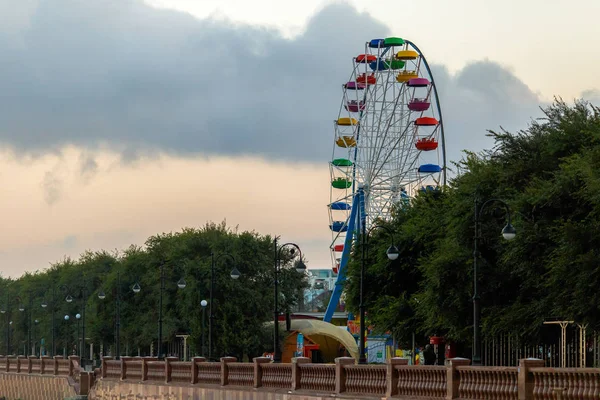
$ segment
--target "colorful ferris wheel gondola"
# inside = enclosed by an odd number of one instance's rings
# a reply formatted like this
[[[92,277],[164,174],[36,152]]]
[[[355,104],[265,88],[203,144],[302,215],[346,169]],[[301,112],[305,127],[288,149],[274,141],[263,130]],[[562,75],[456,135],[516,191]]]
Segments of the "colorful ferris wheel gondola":
[[[353,67],[350,77],[342,86],[342,99],[339,113],[334,122],[334,139],[332,159],[330,163],[331,189],[329,208],[329,226],[332,233],[331,251],[334,271],[338,273],[338,281],[335,287],[324,319],[329,322],[339,301],[352,245],[358,230],[368,228],[378,220],[389,220],[393,207],[402,207],[409,203],[411,198],[422,192],[436,191],[445,184],[446,163],[442,115],[434,78],[423,54],[414,43],[397,37],[374,39],[365,44],[364,51],[353,58]]]

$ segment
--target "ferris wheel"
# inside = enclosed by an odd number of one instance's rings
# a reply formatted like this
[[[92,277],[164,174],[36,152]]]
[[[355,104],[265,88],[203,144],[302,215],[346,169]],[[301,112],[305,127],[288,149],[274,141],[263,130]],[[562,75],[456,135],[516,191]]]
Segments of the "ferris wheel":
[[[359,228],[372,226],[377,220],[389,220],[394,207],[404,207],[419,192],[436,192],[446,184],[446,161],[444,132],[440,104],[433,76],[425,58],[416,45],[409,41],[395,36],[382,39],[373,39],[365,44],[364,53],[352,57],[352,71],[349,79],[342,86],[342,99],[338,116],[333,122],[334,138],[332,159],[330,163],[331,189],[329,208],[329,226],[332,233],[331,251],[334,271],[339,275],[323,320],[330,321],[340,298],[353,239]]]

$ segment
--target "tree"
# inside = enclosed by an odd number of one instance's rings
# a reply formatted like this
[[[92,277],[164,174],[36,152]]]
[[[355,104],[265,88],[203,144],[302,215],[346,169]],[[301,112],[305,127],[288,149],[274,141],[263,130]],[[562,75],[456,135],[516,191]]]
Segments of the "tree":
[[[39,306],[45,298],[49,303],[53,287],[56,293],[57,352],[75,342],[74,315],[82,309],[77,301],[68,304],[64,299],[67,293],[59,289],[63,285],[69,286],[74,297],[80,293],[77,289],[86,287],[86,335],[94,343],[109,346],[115,342],[115,303],[117,292],[121,292],[121,350],[141,348],[144,354],[149,354],[151,342],[156,344],[160,282],[160,266],[164,265],[165,287],[163,302],[163,340],[172,342],[177,334],[189,334],[192,347],[196,354],[201,352],[202,324],[201,299],[209,299],[211,262],[211,252],[217,254],[228,253],[235,259],[235,265],[242,275],[238,280],[231,279],[230,272],[234,265],[228,257],[221,258],[215,268],[214,317],[214,355],[258,355],[272,348],[272,339],[267,339],[264,324],[272,318],[273,238],[253,232],[234,232],[222,224],[210,223],[199,229],[185,228],[181,232],[160,234],[148,238],[144,247],[132,246],[122,252],[109,253],[105,251],[85,252],[78,260],[66,259],[53,265],[47,270],[25,275],[7,285],[8,281],[3,279],[4,294],[25,296],[31,290],[35,313],[41,321],[38,330],[48,344],[51,331],[50,307],[43,309]],[[292,269],[286,268],[280,277],[283,307],[289,307],[298,301],[300,292],[306,285],[306,279]],[[17,315],[13,344],[22,343],[26,338],[28,325],[23,315]],[[185,290],[179,290],[176,283],[182,278],[186,281]],[[136,282],[142,287],[138,295],[131,290]],[[291,265],[291,258],[287,254],[282,265]],[[97,297],[101,290],[107,296],[102,300]],[[63,318],[65,314],[72,316],[68,323]],[[12,304],[12,319],[17,306]]]
[[[600,329],[598,287],[600,280],[598,250],[600,242],[600,222],[598,214],[600,197],[600,111],[586,102],[577,102],[572,106],[558,100],[545,110],[545,118],[531,123],[528,129],[514,134],[504,131],[488,133],[496,140],[494,148],[478,154],[468,152],[458,165],[462,172],[440,193],[421,193],[406,207],[395,210],[392,220],[387,224],[395,233],[400,253],[398,260],[390,263],[385,257],[385,248],[390,244],[387,235],[376,230],[371,237],[367,261],[366,304],[370,319],[377,331],[391,331],[401,340],[408,341],[412,331],[421,335],[442,334],[453,340],[470,343],[472,328],[472,288],[474,213],[474,200],[501,199],[510,204],[514,224],[518,230],[517,240],[507,242],[498,235],[506,221],[503,209],[490,208],[481,216],[482,226],[480,282],[483,334],[489,336],[511,333],[530,341],[539,340],[544,319],[565,318],[588,324],[589,328]],[[353,249],[348,281],[345,288],[350,308],[357,311],[361,247],[359,242]]]

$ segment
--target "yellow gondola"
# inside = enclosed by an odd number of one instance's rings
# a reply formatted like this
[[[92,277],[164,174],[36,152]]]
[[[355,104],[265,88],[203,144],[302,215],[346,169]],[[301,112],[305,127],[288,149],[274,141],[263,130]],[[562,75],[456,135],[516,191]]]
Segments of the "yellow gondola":
[[[418,74],[417,71],[401,71],[397,76],[397,81],[401,83],[406,82],[407,82],[411,79],[418,78]]]
[[[341,126],[348,126],[355,125],[359,122],[354,118],[344,117],[337,119],[337,124]]]
[[[351,147],[356,147],[357,142],[355,138],[351,136],[341,136],[343,137],[339,137],[336,141],[336,144],[340,147],[346,148]]]
[[[401,60],[412,60],[417,59],[419,55],[416,51],[412,50],[400,50],[396,55],[396,59]]]

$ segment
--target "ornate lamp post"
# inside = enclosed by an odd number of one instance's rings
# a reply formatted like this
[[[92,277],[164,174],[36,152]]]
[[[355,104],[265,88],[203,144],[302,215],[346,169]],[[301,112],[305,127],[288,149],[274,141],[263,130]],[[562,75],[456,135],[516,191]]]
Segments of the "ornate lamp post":
[[[371,232],[376,229],[384,229],[389,235],[391,240],[391,244],[386,253],[389,260],[394,261],[399,257],[399,250],[395,247],[394,242],[393,233],[388,227],[380,225],[375,225],[367,231],[364,222],[362,225],[362,251],[361,264],[360,279],[359,302],[360,324],[359,362],[359,364],[366,364],[367,362],[365,351],[365,343],[366,329],[364,295],[364,282],[366,258],[366,254],[368,243],[368,238]]]
[[[205,349],[206,351],[205,344],[205,322],[206,306],[209,304],[206,300],[202,300],[200,304],[201,304],[202,308],[202,356],[205,357]]]
[[[298,273],[304,273],[306,270],[306,266],[303,261],[302,253],[300,247],[294,243],[286,243],[278,247],[277,244],[277,237],[274,241],[275,258],[274,267],[274,340],[274,351],[273,362],[277,363],[281,362],[281,351],[279,347],[279,321],[278,298],[278,276],[281,269],[280,263],[281,251],[286,247],[291,247],[290,252],[293,257],[296,249],[299,254],[299,259],[296,263],[295,268]]]
[[[213,324],[214,320],[213,307],[213,297],[215,281],[215,272],[216,264],[222,257],[226,257],[230,259],[234,265],[234,267],[230,274],[232,279],[237,279],[242,275],[239,271],[235,266],[235,258],[231,255],[227,253],[222,253],[216,256],[214,252],[211,252],[211,263],[210,286],[210,293],[208,305],[209,307],[209,338],[208,351],[209,355],[207,359],[212,360],[212,355],[213,343],[212,339],[213,335]]]
[[[486,201],[480,206],[477,197],[475,200],[475,229],[473,258],[473,311],[474,315],[473,326],[473,338],[472,361],[472,365],[482,365],[481,355],[480,316],[481,316],[480,299],[478,288],[478,260],[479,256],[478,247],[478,242],[480,238],[481,231],[480,222],[480,215],[488,205],[494,202],[500,203],[506,210],[507,225],[502,230],[502,235],[506,240],[510,240],[514,239],[516,235],[516,231],[511,222],[510,208],[507,203],[499,199],[490,199]]]

